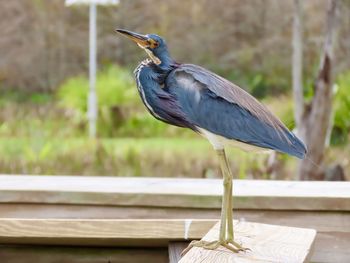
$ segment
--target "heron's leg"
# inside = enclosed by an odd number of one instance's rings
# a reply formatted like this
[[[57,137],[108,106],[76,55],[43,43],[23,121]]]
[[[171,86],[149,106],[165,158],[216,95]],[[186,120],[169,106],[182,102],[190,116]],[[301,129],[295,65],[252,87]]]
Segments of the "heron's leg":
[[[233,219],[233,194],[232,196],[233,188],[233,177],[225,152],[223,152],[222,163],[222,170],[223,176],[224,178],[228,178],[228,184],[227,189],[228,187],[227,200],[228,198],[227,207],[227,236],[226,240],[228,244],[231,244],[236,248],[244,251],[248,249],[241,246],[241,245],[234,241]]]
[[[233,187],[232,178],[232,174],[231,174],[229,182],[228,193],[228,199],[227,218],[227,223],[228,227],[227,234],[227,240],[232,241],[234,240],[233,221],[233,200],[232,191]]]
[[[220,228],[219,241],[224,241],[226,238],[226,234],[227,218],[228,220],[227,213],[228,213],[227,208],[229,200],[228,201],[229,189],[229,178],[225,177],[227,173],[224,173],[225,165],[224,158],[225,160],[225,151],[223,150],[217,150],[217,153],[219,158],[221,171],[222,171],[223,179],[223,191],[222,202],[221,215]]]
[[[217,249],[220,245],[236,253],[240,251],[246,251],[247,249],[243,247],[233,240],[232,202],[232,174],[229,168],[224,149],[220,150],[217,150],[217,152],[223,177],[223,192],[222,205],[221,216],[220,229],[219,240],[215,241],[207,241],[203,240],[197,241],[192,241],[186,249],[182,253],[182,255],[186,254],[192,247],[200,247],[212,250]]]
[[[232,208],[231,211],[231,226],[228,222],[229,216],[228,217],[229,211],[228,212],[229,204],[231,198],[231,207],[232,205],[232,179],[230,176],[229,170],[227,170],[227,166],[225,154],[224,150],[216,150],[219,157],[220,165],[223,177],[223,192],[221,214],[219,240],[211,241],[200,240],[198,241],[192,241],[189,245],[181,254],[182,255],[186,254],[192,247],[201,247],[207,249],[214,250],[221,246],[225,247],[233,252],[237,253],[240,251],[244,251],[244,249],[240,246],[236,248],[233,242],[229,242],[226,236],[227,232],[227,228],[231,227],[231,231],[233,231],[232,222]]]
[[[183,255],[187,253],[192,247],[201,247],[207,249],[213,250],[218,248],[221,245],[226,247],[234,252],[238,252],[239,251],[234,248],[232,248],[227,245],[226,238],[226,228],[227,222],[228,194],[229,196],[228,189],[229,183],[228,178],[225,177],[225,174],[227,175],[228,174],[223,172],[225,167],[225,163],[224,160],[225,154],[224,150],[217,150],[217,153],[219,157],[220,165],[223,176],[223,190],[222,203],[221,214],[220,227],[219,240],[211,241],[200,240],[198,241],[192,241],[189,245],[181,254]]]

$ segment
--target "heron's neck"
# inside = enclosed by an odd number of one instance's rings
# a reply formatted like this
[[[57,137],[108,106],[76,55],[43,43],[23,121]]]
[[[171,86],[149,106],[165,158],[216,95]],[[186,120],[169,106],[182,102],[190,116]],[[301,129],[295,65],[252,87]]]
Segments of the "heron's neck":
[[[169,71],[173,69],[174,64],[176,64],[175,60],[171,57],[167,49],[163,51],[156,55],[160,61],[161,63],[157,65],[163,72],[165,72]]]
[[[158,65],[163,71],[167,71],[172,70],[175,63],[175,61],[169,56],[170,57],[165,57],[161,58],[161,63],[162,64]]]
[[[160,62],[161,63],[157,63],[152,59],[151,61],[153,62],[149,63],[142,63],[147,65],[151,70],[150,75],[154,81],[161,85],[165,83],[164,82],[169,73],[178,65],[172,58],[166,49],[165,51],[164,51],[154,55],[158,61],[159,58]]]

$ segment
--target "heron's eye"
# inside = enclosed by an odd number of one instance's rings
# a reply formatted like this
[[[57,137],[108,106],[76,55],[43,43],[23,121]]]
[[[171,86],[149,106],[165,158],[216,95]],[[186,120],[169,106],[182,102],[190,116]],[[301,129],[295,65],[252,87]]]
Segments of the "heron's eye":
[[[159,43],[155,40],[151,38],[150,38],[146,41],[149,43],[149,47],[153,49],[153,48],[157,48],[159,45]]]

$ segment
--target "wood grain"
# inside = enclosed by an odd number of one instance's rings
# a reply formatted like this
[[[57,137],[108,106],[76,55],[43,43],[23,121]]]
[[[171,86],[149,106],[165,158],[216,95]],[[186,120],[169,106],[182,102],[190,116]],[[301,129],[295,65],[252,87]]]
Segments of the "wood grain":
[[[137,263],[143,263],[147,262],[164,263],[168,263],[168,254],[166,248],[128,248],[82,247],[52,246],[39,246],[0,246],[0,259],[1,263],[130,263],[128,262]]]
[[[169,242],[168,249],[169,259],[169,263],[178,263],[181,258],[181,254],[184,249],[188,246],[189,242]]]
[[[251,249],[251,251],[237,253],[233,253],[224,247],[220,247],[215,250],[208,250],[197,247],[192,248],[178,263],[193,263],[200,262],[204,263],[225,262],[277,262],[292,263],[305,262],[310,252],[316,235],[316,231],[312,229],[296,228],[272,225],[235,221],[234,224],[236,241]],[[219,222],[204,236],[203,240],[210,241],[217,240],[219,233]]]
[[[86,219],[28,219],[0,218],[0,243],[13,244],[33,244],[76,245],[116,246],[142,246],[147,241],[147,246],[155,246],[166,245],[169,240],[188,240],[201,238],[218,220],[174,220],[170,219],[164,220],[158,219],[140,220]]]
[[[176,219],[183,220],[184,218],[218,220],[220,216],[221,190],[221,180],[142,178],[130,178],[51,176],[28,176],[0,175],[0,218],[34,219],[62,219],[66,220],[75,219],[150,219],[156,218],[163,219]],[[315,243],[315,252],[311,260],[315,262],[349,262],[350,232],[349,183],[326,182],[234,181],[235,190],[234,206],[235,204],[234,218],[248,221],[297,227],[313,228],[318,231]],[[134,237],[130,239],[112,238],[103,239],[99,238],[70,238],[63,239],[44,237],[27,238],[21,236],[8,238],[7,242],[27,244],[31,243],[40,244],[59,244],[92,245],[96,244],[118,246],[166,246],[170,242],[184,239],[138,239]],[[196,239],[201,237],[199,231],[197,236],[192,236]],[[201,234],[206,233],[210,226],[204,230]],[[181,237],[183,229],[179,230]],[[127,200],[129,193],[131,199]]]
[[[0,216],[3,218],[27,218],[56,219],[60,218],[65,219],[78,219],[82,218],[87,219],[152,219],[156,218],[163,219],[182,219],[186,218],[199,219],[220,219],[220,209],[177,208],[171,207],[164,208],[160,207],[111,206],[89,205],[44,204],[30,204],[0,203]],[[273,210],[265,210],[251,209],[249,210],[234,210],[234,215],[236,219],[240,219],[252,222],[268,223],[289,226],[309,228],[313,228],[320,232],[350,232],[350,213],[339,211],[317,211]]]
[[[0,175],[0,203],[38,203],[67,204],[113,205],[133,206],[166,207],[221,208],[222,179],[188,179],[166,178],[140,178],[65,176],[26,176]],[[234,180],[234,205],[236,209],[263,209],[282,210],[287,208],[291,210],[350,211],[350,182],[312,182],[241,180]]]

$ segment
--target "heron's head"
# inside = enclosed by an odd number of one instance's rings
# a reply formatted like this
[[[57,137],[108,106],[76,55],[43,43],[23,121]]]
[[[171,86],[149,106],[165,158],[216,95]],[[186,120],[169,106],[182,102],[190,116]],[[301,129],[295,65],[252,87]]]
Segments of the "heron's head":
[[[116,29],[116,33],[117,32],[127,37],[132,40],[136,43],[138,44],[138,46],[145,50],[150,57],[154,63],[158,65],[163,63],[167,63],[170,58],[170,56],[168,52],[167,46],[164,40],[159,36],[154,34],[150,34],[144,35],[133,32],[126,30],[120,29]]]

